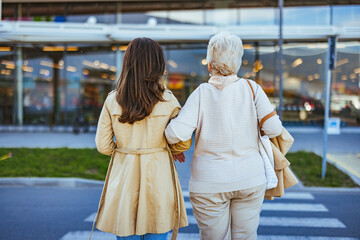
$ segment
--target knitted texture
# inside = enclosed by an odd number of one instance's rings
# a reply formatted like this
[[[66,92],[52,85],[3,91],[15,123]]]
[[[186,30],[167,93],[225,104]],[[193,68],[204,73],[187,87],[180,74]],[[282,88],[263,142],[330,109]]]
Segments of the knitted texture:
[[[190,96],[178,116],[170,122],[165,131],[169,144],[190,139],[195,130],[195,148],[191,166],[191,177],[189,187],[189,192],[206,193],[215,193],[235,191],[254,187],[266,183],[263,161],[259,153],[257,121],[261,119],[274,110],[267,96],[260,86],[251,81],[255,94],[255,106],[254,106],[252,93],[248,84],[244,78],[225,86],[222,90],[208,83],[201,84]],[[277,115],[267,120],[263,125],[262,130],[270,137],[275,137],[281,133],[282,125]]]

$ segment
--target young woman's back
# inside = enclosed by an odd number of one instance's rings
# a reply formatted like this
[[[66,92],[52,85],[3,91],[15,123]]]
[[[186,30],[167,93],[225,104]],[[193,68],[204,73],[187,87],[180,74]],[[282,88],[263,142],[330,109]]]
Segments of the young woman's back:
[[[164,133],[166,126],[170,120],[178,114],[180,106],[172,91],[166,90],[161,80],[165,67],[163,52],[159,44],[150,39],[140,38],[132,41],[125,52],[122,70],[115,90],[108,95],[99,118],[98,126],[95,140],[99,152],[108,155],[112,155],[99,205],[96,228],[103,231],[113,233],[121,239],[128,237],[134,239],[132,235],[163,234],[162,236],[153,236],[157,239],[167,239],[166,233],[173,229],[176,237],[177,229],[188,225],[185,206],[175,166],[171,154],[187,150],[191,145],[191,140],[186,144],[180,144],[168,147]]]
[[[109,176],[104,206],[99,213],[98,221],[96,227],[104,232],[111,232],[119,236],[134,235],[142,235],[146,233],[161,233],[170,231],[175,225],[174,219],[175,192],[171,167],[164,131],[171,118],[177,114],[180,108],[179,103],[171,92],[166,90],[163,95],[165,102],[158,102],[149,116],[133,124],[121,123],[117,120],[121,114],[121,108],[116,100],[116,91],[110,93],[105,102],[99,121],[99,129],[96,135],[96,144],[99,152],[110,156],[115,148],[112,170]],[[187,219],[183,199],[181,195],[181,214],[180,227],[187,226]],[[116,143],[112,141],[115,134]]]

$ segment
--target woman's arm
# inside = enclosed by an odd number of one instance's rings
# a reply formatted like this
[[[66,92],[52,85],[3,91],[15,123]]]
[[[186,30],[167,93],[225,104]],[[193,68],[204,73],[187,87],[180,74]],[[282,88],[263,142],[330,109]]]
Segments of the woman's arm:
[[[259,123],[266,116],[274,111],[274,110],[267,96],[261,87],[257,84],[256,83],[255,104],[257,112],[257,116]],[[261,131],[270,138],[276,137],[277,136],[281,134],[282,130],[282,124],[280,120],[278,115],[274,115],[269,118],[262,124]]]
[[[106,101],[105,100],[99,119],[96,134],[95,140],[98,151],[103,154],[107,155],[111,155],[116,145],[115,141],[113,140],[114,134],[112,126],[111,116],[109,111],[106,105]]]
[[[182,153],[186,151],[191,148],[192,142],[192,138],[190,137],[191,138],[186,141],[180,141],[176,143],[171,144],[170,142],[169,145],[171,151],[174,156]],[[180,111],[181,107],[177,99],[174,96],[174,108],[170,117],[170,119],[173,119],[177,117]]]
[[[168,125],[165,130],[165,135],[167,140],[170,144],[174,144],[180,142],[180,141],[184,142],[191,139],[192,135],[198,124],[199,106],[199,88],[197,88],[189,97],[186,102],[184,106],[181,110],[176,118],[172,119]]]

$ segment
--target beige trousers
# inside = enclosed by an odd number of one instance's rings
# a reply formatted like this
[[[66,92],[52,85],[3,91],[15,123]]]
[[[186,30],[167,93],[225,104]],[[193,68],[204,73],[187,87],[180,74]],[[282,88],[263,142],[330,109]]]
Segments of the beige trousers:
[[[200,240],[216,240],[257,239],[257,229],[259,224],[260,214],[262,207],[266,185],[265,184],[255,187],[237,191],[222,193],[194,193],[190,192],[190,200],[193,207],[193,213],[197,221],[200,232]]]

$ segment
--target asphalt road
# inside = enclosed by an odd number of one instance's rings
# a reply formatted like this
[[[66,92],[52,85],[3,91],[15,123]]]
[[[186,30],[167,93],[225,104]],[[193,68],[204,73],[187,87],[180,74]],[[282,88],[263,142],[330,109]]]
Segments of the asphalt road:
[[[70,188],[48,187],[0,187],[0,214],[1,218],[0,225],[0,239],[13,240],[22,240],[26,239],[43,240],[82,240],[88,239],[92,224],[91,219],[96,211],[101,192],[101,188]],[[360,237],[360,191],[324,191],[304,189],[303,190],[289,191],[285,199],[264,202],[260,225],[258,232],[260,239],[302,239],[317,240],[334,239],[341,240],[356,239]],[[197,239],[198,228],[192,214],[191,206],[188,205],[188,215],[190,226],[181,230],[179,239]],[[93,240],[116,239],[112,234],[99,235],[102,233],[96,230]],[[190,198],[184,197],[187,202]]]
[[[0,187],[0,240],[87,240],[91,229],[93,217],[96,212],[102,188],[72,188],[50,187]],[[295,187],[289,190],[285,198],[272,201],[265,201],[261,215],[260,226],[258,232],[260,240],[351,240],[360,238],[360,190],[349,191],[327,190],[321,190]],[[186,163],[176,163],[182,187],[185,191],[185,198],[190,226],[180,230],[179,240],[184,239],[198,239],[198,230],[186,192],[190,176],[190,162],[193,151],[193,146],[186,154]],[[358,152],[359,140],[359,134],[341,134],[340,136],[329,136],[329,148],[333,153],[344,152]],[[293,151],[304,149],[317,152],[322,150],[321,133],[292,133],[295,139]],[[96,231],[91,239],[98,240],[115,240],[115,235],[106,234]],[[83,136],[88,140],[93,136],[89,135]],[[4,139],[0,136],[0,142]],[[25,137],[24,142],[28,141]],[[59,147],[55,145],[50,147]]]

